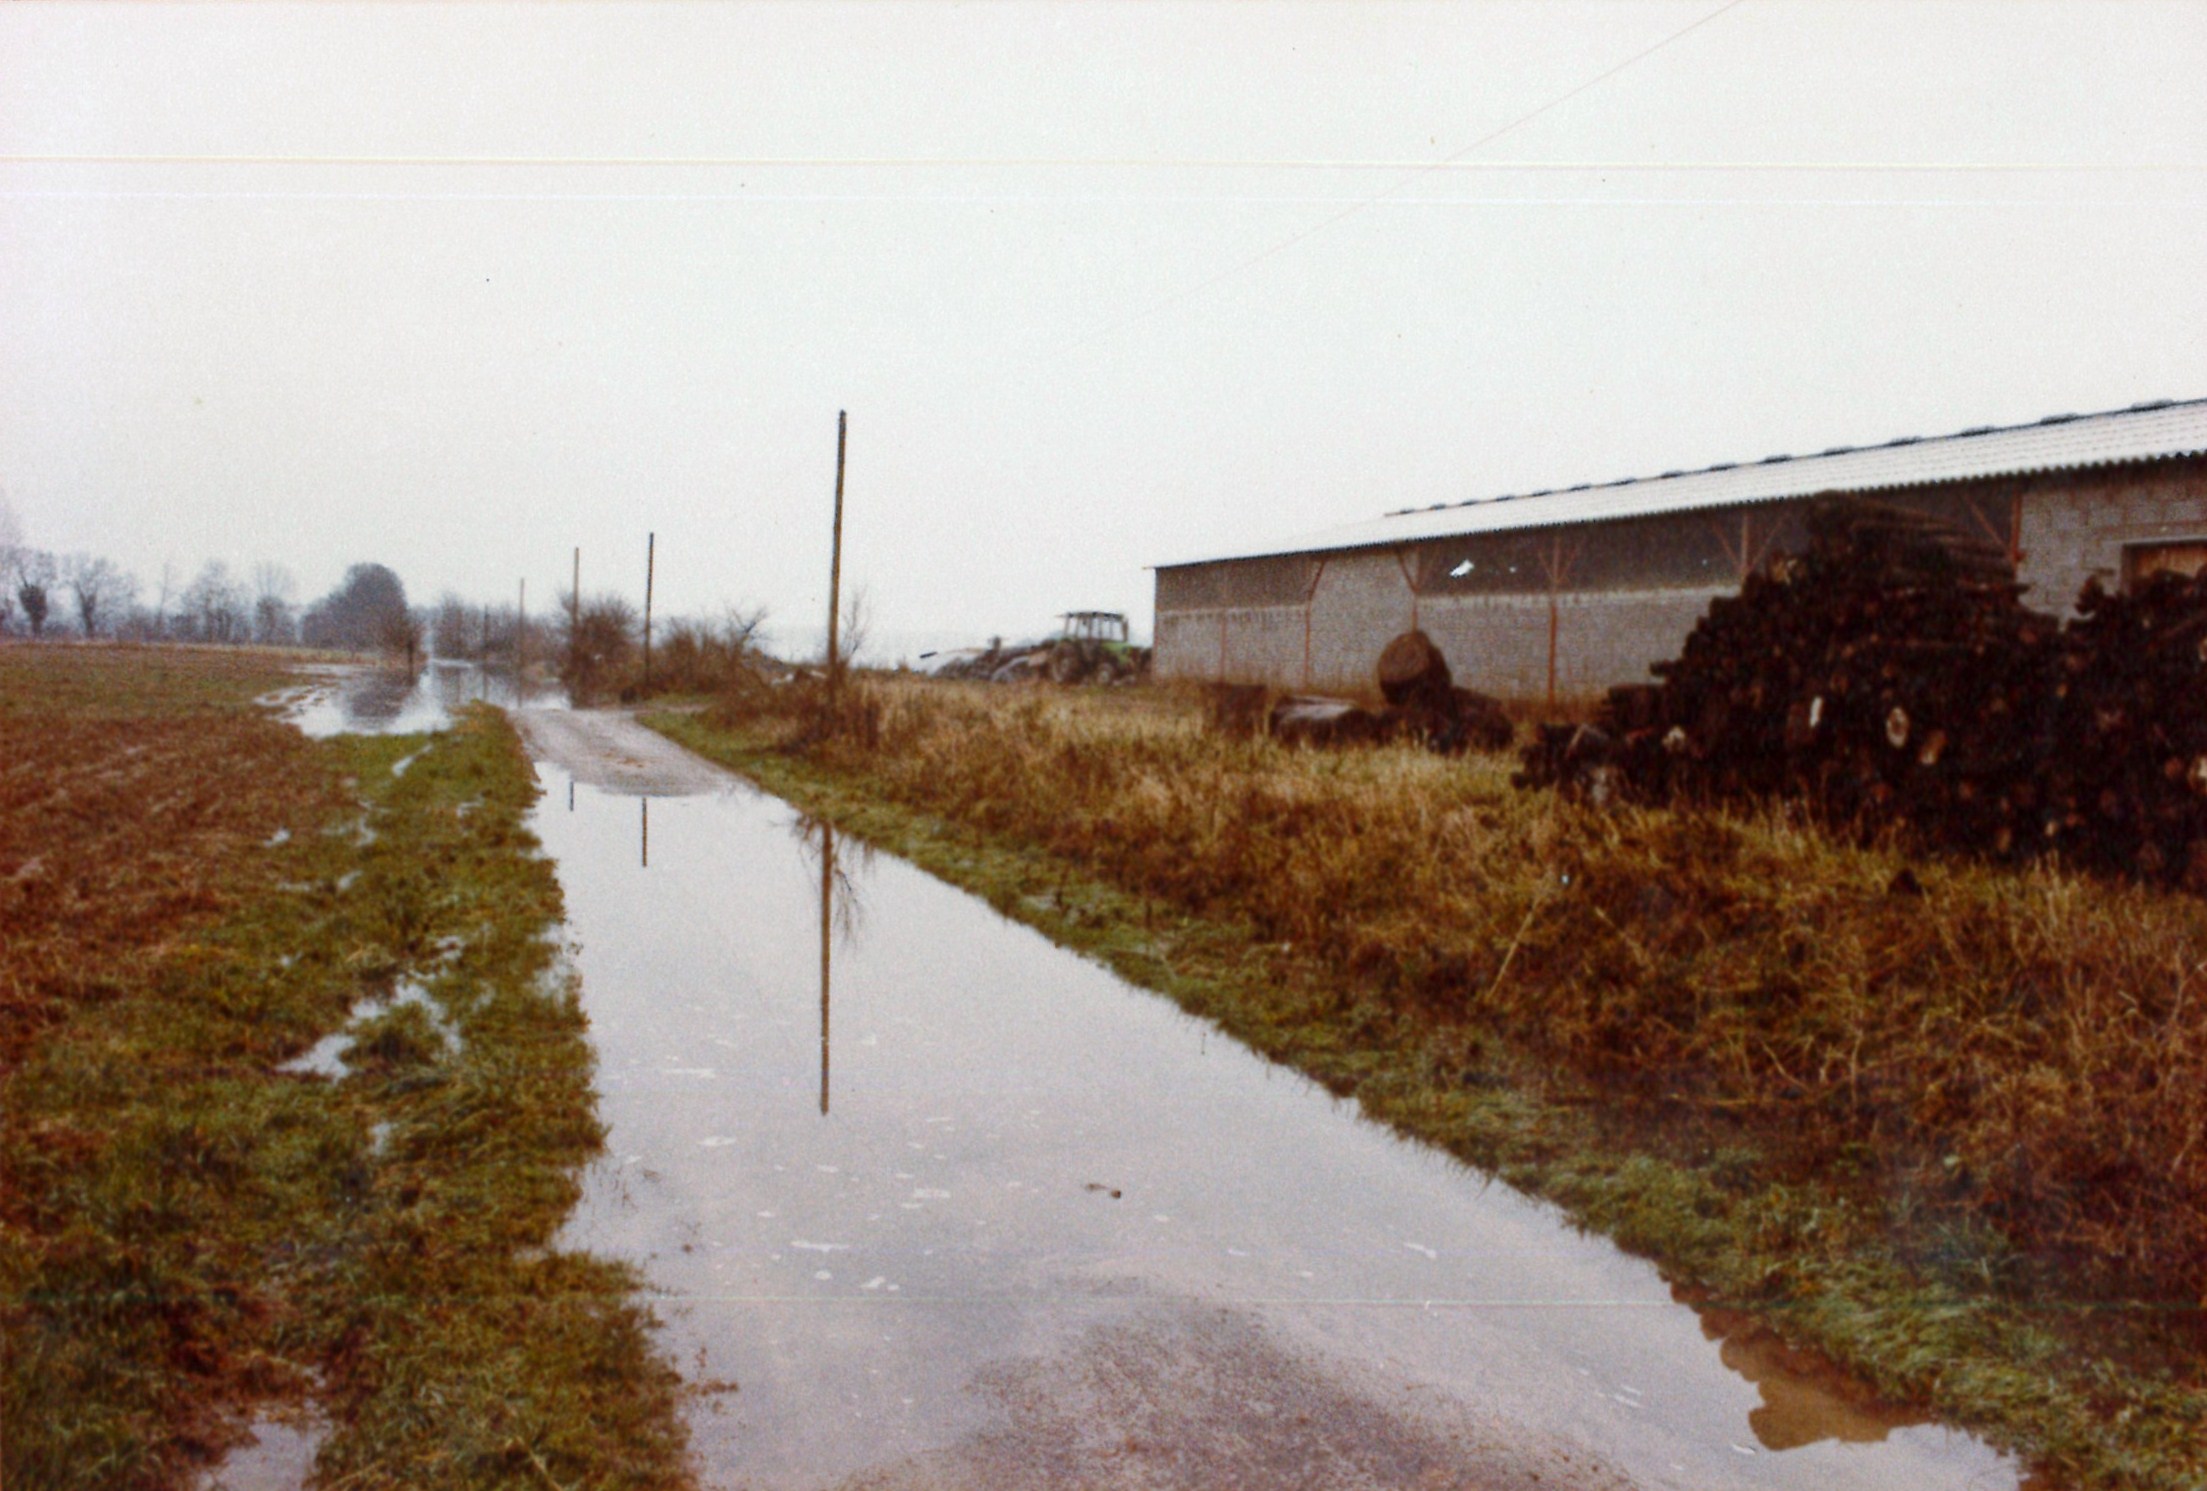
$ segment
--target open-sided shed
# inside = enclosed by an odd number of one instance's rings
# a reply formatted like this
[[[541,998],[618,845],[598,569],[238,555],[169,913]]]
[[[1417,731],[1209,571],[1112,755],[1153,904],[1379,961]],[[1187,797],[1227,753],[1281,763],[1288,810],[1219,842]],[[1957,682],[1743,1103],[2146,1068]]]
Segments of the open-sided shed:
[[[1645,677],[1650,664],[1673,655],[1713,597],[1733,592],[1758,563],[1801,544],[1806,503],[1822,493],[1865,493],[1932,514],[2005,547],[2038,608],[2066,613],[2087,577],[2122,586],[2157,568],[2207,565],[2207,400],[2200,399],[1892,442],[1404,511],[1247,552],[1157,566],[1155,654],[1158,675],[1340,691],[1369,687],[1374,659],[1390,637],[1416,627],[1436,640],[1459,680],[1487,692],[1520,697],[1588,693]]]

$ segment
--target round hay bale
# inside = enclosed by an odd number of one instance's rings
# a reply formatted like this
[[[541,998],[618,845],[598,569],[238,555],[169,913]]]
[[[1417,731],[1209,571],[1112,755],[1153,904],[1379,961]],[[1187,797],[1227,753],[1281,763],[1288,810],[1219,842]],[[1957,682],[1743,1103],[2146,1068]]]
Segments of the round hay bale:
[[[1452,679],[1445,657],[1422,630],[1413,630],[1394,637],[1381,652],[1376,669],[1380,690],[1387,702],[1401,708],[1420,704],[1442,709],[1449,702]]]

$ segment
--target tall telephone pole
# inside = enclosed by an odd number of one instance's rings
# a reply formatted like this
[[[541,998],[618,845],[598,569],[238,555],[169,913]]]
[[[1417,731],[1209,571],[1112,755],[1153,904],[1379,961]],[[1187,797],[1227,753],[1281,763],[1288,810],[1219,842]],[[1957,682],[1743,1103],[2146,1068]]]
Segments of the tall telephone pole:
[[[831,577],[828,618],[827,645],[828,695],[831,720],[840,682],[841,664],[839,649],[839,596],[845,465],[847,442],[847,411],[839,411],[837,460],[831,558]]]
[[[655,533],[647,533],[647,574],[643,629],[643,690],[648,695],[651,682],[651,655],[653,588],[655,568]]]

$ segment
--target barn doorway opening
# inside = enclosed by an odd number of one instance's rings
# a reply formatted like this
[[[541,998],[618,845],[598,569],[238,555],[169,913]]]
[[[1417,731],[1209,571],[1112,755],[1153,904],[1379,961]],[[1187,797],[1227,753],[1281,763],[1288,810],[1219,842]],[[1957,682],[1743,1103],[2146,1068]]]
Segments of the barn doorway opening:
[[[2135,591],[2156,573],[2168,572],[2188,577],[2197,575],[2207,568],[2207,538],[2174,542],[2128,545],[2123,552],[2123,583],[2126,591]]]

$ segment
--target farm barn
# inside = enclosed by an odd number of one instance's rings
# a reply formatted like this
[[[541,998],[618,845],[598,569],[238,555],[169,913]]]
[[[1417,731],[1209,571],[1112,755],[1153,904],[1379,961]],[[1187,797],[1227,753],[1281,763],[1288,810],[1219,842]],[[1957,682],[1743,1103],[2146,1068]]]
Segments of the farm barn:
[[[1856,492],[1933,515],[2006,548],[2038,609],[2067,614],[2087,577],[2124,586],[2161,567],[2195,571],[2207,563],[2207,400],[2140,404],[2125,410],[1891,442],[1410,510],[1245,553],[1156,567],[1155,665],[1160,676],[1340,691],[1368,689],[1378,651],[1397,633],[1420,627],[1440,646],[1460,683],[1516,698],[1584,694],[1646,677],[1649,664],[1673,656],[1712,598],[1732,592],[1758,563],[1804,543],[1803,510],[1817,494]]]

